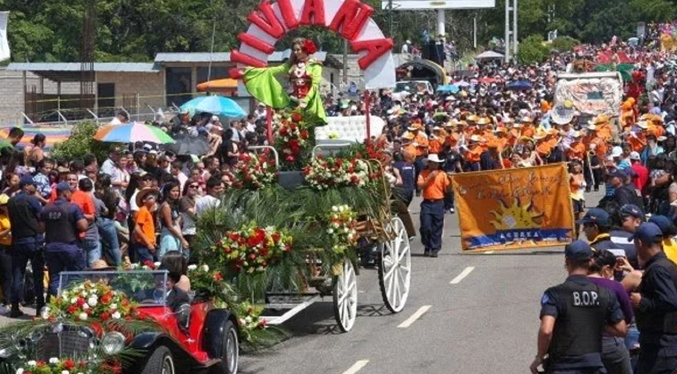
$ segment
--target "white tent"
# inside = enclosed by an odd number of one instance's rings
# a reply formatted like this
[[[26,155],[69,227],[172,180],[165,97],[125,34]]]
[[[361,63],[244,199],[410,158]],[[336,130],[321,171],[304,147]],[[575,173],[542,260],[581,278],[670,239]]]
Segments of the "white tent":
[[[503,59],[504,57],[505,56],[501,54],[490,50],[482,53],[476,56],[475,57],[476,60],[485,59]]]

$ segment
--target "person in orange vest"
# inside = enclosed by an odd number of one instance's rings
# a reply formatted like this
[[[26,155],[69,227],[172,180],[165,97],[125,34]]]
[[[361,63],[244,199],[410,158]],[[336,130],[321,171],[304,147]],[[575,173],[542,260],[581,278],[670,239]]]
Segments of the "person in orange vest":
[[[429,149],[428,147],[429,154],[439,154],[445,141],[447,136],[445,130],[438,126],[434,126],[432,132],[434,133],[430,136],[429,143]]]
[[[503,152],[509,144],[509,141],[505,127],[500,126],[495,130],[494,131],[494,141],[496,142],[499,152]]]
[[[648,124],[644,121],[640,121],[636,126],[640,129],[637,131],[633,130],[629,132],[629,133],[626,137],[626,142],[630,144],[631,150],[639,153],[643,150],[647,143],[646,138],[646,132],[648,128]]]
[[[487,139],[489,141],[492,136],[493,138],[493,134],[491,130],[486,127],[491,124],[491,120],[487,117],[483,117],[478,119],[477,124],[477,129],[475,133],[475,134],[483,137]]]
[[[551,155],[552,149],[551,143],[547,140],[549,136],[547,132],[543,131],[537,131],[533,139],[535,140],[536,144],[535,148],[539,155],[542,160],[546,160]]]
[[[416,148],[415,154],[416,156],[414,164],[416,172],[416,177],[424,167],[424,160],[428,153],[428,148],[429,146],[428,139],[424,132],[422,131],[423,127],[419,119],[415,119],[408,128],[409,132],[413,134],[414,138],[413,140],[413,144]],[[417,196],[420,196],[420,190],[416,191]]]
[[[580,131],[576,131],[573,135],[573,141],[566,150],[565,153],[568,161],[574,160],[578,160],[582,161],[585,157],[586,148],[582,141],[582,135]]]
[[[481,171],[480,162],[481,154],[485,151],[480,143],[482,138],[476,135],[472,135],[469,139],[469,143],[467,147],[463,147],[464,149],[464,157],[468,165],[468,171]]]
[[[611,123],[610,125],[608,116],[604,115],[600,115],[595,119],[594,124],[596,127],[596,135],[600,137],[609,143],[613,137]]]
[[[508,137],[509,141],[509,144],[514,147],[516,145],[517,145],[518,141],[522,135],[521,134],[523,125],[519,123],[513,123],[512,130],[511,128],[510,133]]]
[[[457,131],[457,125],[458,121],[454,120],[448,122],[444,125],[447,135],[444,141],[444,144],[450,147],[457,147],[460,139],[460,135]]]
[[[441,168],[443,161],[437,154],[430,154],[427,158],[426,168],[422,170],[417,179],[417,186],[422,192],[423,201],[421,202],[420,219],[420,228],[421,240],[424,247],[424,256],[438,257],[438,253],[442,247],[442,235],[444,227],[444,197],[450,185],[450,180],[446,173]]]
[[[414,144],[414,136],[412,133],[408,132],[403,135],[402,136],[402,152],[404,153],[408,153],[413,156],[415,157],[416,153],[416,148]]]
[[[521,119],[522,127],[523,125],[522,130],[521,132],[522,136],[531,137],[533,137],[536,131],[535,127],[533,125],[533,119],[530,117],[526,116]]]
[[[593,152],[597,156],[599,160],[605,160],[608,149],[608,144],[606,140],[597,134],[597,126],[591,124],[587,128],[587,133],[584,139],[584,143],[588,152]]]

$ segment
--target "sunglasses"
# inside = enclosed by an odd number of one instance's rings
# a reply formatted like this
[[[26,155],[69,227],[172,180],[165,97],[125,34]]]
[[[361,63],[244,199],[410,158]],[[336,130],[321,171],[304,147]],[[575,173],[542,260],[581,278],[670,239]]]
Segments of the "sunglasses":
[[[189,188],[194,188],[195,189],[199,188],[199,185],[189,185]]]

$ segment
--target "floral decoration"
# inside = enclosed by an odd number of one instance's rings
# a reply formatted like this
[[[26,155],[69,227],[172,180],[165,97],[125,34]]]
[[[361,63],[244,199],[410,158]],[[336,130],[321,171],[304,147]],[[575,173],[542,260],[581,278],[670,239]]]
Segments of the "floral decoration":
[[[303,171],[305,176],[306,182],[312,187],[319,190],[330,188],[350,186],[364,186],[370,177],[368,162],[360,158],[346,159],[338,157],[325,157],[317,156],[311,160],[310,164],[305,167]]]
[[[104,283],[87,280],[61,293],[58,297],[52,298],[48,305],[41,312],[41,318],[48,320],[55,320],[59,318],[68,318],[80,321],[85,321],[89,319],[95,319],[103,321],[124,319],[129,320],[138,317],[136,304],[129,300],[125,294],[116,290]]]
[[[258,155],[247,153],[239,154],[238,162],[235,166],[235,180],[233,185],[238,188],[254,190],[262,188],[271,185],[277,179],[278,173],[275,167],[275,160],[269,160],[268,153],[262,153]]]
[[[222,239],[214,248],[224,261],[232,267],[234,271],[249,273],[262,273],[275,260],[279,258],[285,253],[290,252],[292,239],[288,234],[273,227],[259,227],[253,222],[241,228],[239,231],[230,231],[226,233]]]
[[[258,330],[266,329],[267,325],[266,320],[260,317],[264,309],[264,306],[255,306],[248,302],[243,302],[231,305],[230,306],[230,310],[237,318],[240,335],[247,340],[253,340],[248,338]]]
[[[298,111],[288,112],[284,111],[274,115],[275,129],[276,127],[275,146],[281,153],[281,162],[289,166],[297,166],[301,165],[302,157],[308,150],[311,145],[309,126],[305,121],[303,115]]]
[[[331,212],[327,214],[328,227],[326,231],[331,236],[332,251],[337,254],[344,254],[346,250],[353,247],[357,242],[358,237],[356,228],[357,226],[357,214],[349,205],[339,205],[337,206],[332,206]]]
[[[71,358],[64,358],[60,359],[52,356],[48,361],[38,361],[32,360],[20,365],[14,374],[88,374],[103,373],[102,369],[99,365],[99,363],[80,360],[76,361]],[[111,364],[107,364],[110,371],[105,371],[108,373],[121,373],[121,366],[118,362]]]
[[[224,285],[223,283],[224,277],[222,272],[215,269],[211,269],[208,265],[204,264],[199,266],[194,264],[188,266],[188,275],[191,282],[191,288],[197,291],[203,296],[208,297],[223,296],[224,292]]]

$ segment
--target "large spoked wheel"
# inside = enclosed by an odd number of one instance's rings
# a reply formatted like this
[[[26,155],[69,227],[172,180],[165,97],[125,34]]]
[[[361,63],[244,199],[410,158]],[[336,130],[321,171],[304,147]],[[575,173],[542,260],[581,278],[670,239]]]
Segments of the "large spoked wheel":
[[[346,332],[350,331],[354,325],[357,313],[357,295],[358,293],[356,279],[356,273],[353,265],[350,260],[345,260],[343,264],[342,271],[340,275],[334,277],[333,288],[333,302],[335,319],[341,331]]]
[[[391,221],[386,228],[387,232],[392,236],[391,240],[381,244],[381,259],[378,273],[381,292],[384,303],[389,310],[394,313],[400,312],[404,307],[408,298],[410,288],[411,276],[411,252],[410,245],[404,225],[399,217],[393,217]]]

